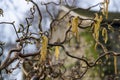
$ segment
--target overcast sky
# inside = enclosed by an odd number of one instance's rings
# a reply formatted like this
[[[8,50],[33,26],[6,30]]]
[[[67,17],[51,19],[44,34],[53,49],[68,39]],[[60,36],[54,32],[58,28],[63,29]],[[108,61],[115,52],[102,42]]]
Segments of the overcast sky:
[[[80,4],[80,6],[84,7],[83,8],[94,5],[100,2],[103,2],[105,0],[78,0]],[[120,10],[119,6],[120,0],[109,0],[110,2],[109,7],[109,11],[112,11],[117,12],[115,11],[119,12]],[[93,9],[97,9],[98,11],[98,7],[97,7],[95,8]],[[79,5],[79,4],[78,3],[78,5]]]
[[[19,22],[19,21],[23,21],[24,19],[24,17],[27,11],[28,11],[32,4],[30,2],[29,4],[24,0],[18,0],[20,1],[16,0],[0,0],[0,9],[1,7],[4,11],[4,17],[0,17],[0,21],[15,21],[15,25],[18,26]],[[76,0],[80,2],[77,4],[77,5],[83,8],[87,8],[98,3],[104,1],[102,0]],[[120,0],[110,0],[109,9],[109,11],[120,11],[119,5],[120,1]],[[8,26],[1,29],[1,27],[0,27],[0,31],[2,31],[4,33],[5,30],[6,34],[8,34],[10,35],[8,36],[7,36],[4,34],[0,34],[0,36],[9,37],[13,36],[13,34],[10,34],[8,33],[13,32],[13,28],[10,27],[13,27],[9,25],[5,25]],[[59,0],[33,0],[39,2],[40,4],[40,1],[44,2],[49,1],[49,2],[52,1],[57,1]],[[97,8],[94,8],[94,10],[99,10],[99,7],[95,7]],[[14,42],[14,39],[11,39],[12,42]],[[47,29],[49,26],[50,25],[47,25]],[[71,0],[66,0],[69,1],[73,1]],[[6,41],[6,40],[7,39],[3,40]],[[1,26],[2,26],[4,25],[0,25]],[[16,28],[18,28],[17,26]]]

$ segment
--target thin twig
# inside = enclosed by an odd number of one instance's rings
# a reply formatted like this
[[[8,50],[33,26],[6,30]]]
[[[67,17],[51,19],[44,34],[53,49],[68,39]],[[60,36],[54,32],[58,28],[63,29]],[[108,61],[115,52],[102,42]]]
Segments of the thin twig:
[[[12,22],[0,22],[0,24],[11,24],[12,25],[14,29],[18,39],[19,39],[19,37],[16,29],[14,23],[16,22],[14,21]]]
[[[38,26],[41,32],[42,32],[42,28],[41,24],[42,20],[42,16],[39,6],[32,0],[29,1],[31,2],[36,6],[39,16],[39,21]]]

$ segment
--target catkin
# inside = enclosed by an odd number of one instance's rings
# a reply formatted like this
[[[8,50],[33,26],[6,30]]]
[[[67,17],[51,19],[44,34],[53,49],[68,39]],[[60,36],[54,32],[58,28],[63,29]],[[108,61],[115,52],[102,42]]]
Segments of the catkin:
[[[56,60],[58,60],[59,54],[60,53],[59,50],[59,46],[56,46],[55,49],[55,54]]]
[[[42,36],[42,46],[40,54],[41,55],[40,60],[40,62],[43,61],[47,60],[46,59],[47,51],[48,39],[46,36]]]
[[[78,42],[79,42],[79,36],[78,29],[79,21],[79,17],[77,16],[78,17],[74,17],[72,20],[72,26],[71,30],[73,33],[73,35],[75,35]]]
[[[71,29],[73,33],[79,32],[78,31],[78,17],[74,17],[72,20],[72,29]]]

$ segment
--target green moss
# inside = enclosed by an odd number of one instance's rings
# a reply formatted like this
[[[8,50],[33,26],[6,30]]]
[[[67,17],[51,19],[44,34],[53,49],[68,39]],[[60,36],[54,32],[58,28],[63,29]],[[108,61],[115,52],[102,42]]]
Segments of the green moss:
[[[86,52],[85,50],[86,56],[88,58],[90,58],[90,56],[94,58],[95,60],[98,56],[97,49],[96,51],[94,45],[95,47],[95,42],[93,38],[91,33],[87,31],[89,30],[86,30],[86,31],[81,33],[81,36],[84,38],[85,42],[87,45],[86,50],[85,48]]]

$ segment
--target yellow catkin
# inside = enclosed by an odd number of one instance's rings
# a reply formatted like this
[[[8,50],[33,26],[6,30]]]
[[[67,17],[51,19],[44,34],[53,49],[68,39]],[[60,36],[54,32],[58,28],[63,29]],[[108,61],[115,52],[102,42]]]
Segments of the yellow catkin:
[[[78,27],[79,21],[79,17],[77,16],[78,17],[74,17],[72,20],[72,26],[71,30],[76,37],[78,42],[79,42],[79,38]]]
[[[105,28],[103,28],[102,31],[102,36],[104,37],[105,32]]]
[[[43,61],[47,60],[46,59],[47,51],[48,39],[46,36],[42,36],[42,46],[40,54],[41,55],[40,60],[40,62]]]
[[[72,20],[72,26],[71,31],[74,33],[78,32],[78,17],[74,17]]]
[[[102,31],[102,35],[104,38],[104,42],[107,43],[108,39],[108,34],[106,28],[103,28]]]
[[[114,32],[114,28],[109,24],[108,25],[108,29],[112,31],[113,32]]]
[[[109,0],[104,0],[103,4],[103,8],[102,13],[105,17],[107,20],[108,18],[108,10]]]
[[[96,42],[95,45],[94,49],[96,50],[98,45]]]
[[[117,73],[117,58],[118,57],[114,56],[114,69],[116,75]]]
[[[105,15],[107,20],[108,18],[108,8],[109,0],[105,0],[106,6],[106,14]]]
[[[100,24],[101,23],[103,19],[101,15],[99,16],[96,12],[95,16],[95,20],[94,18],[95,22],[93,26],[94,26],[94,33],[93,34],[95,39],[98,41],[99,37]]]
[[[58,60],[59,54],[60,53],[59,50],[59,46],[56,46],[55,49],[55,54],[56,60]]]
[[[105,41],[104,39],[105,43],[107,43],[108,39],[108,34],[106,29],[105,32]]]

